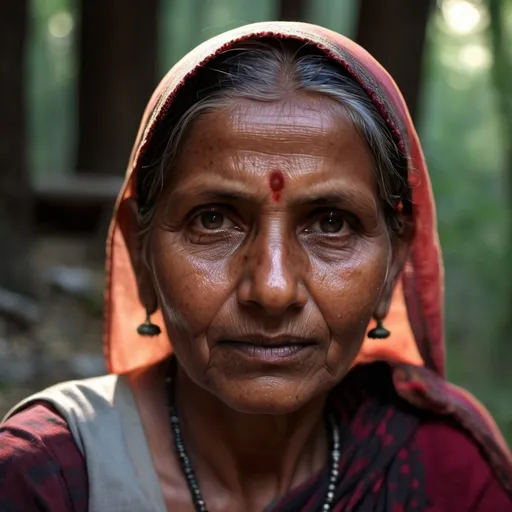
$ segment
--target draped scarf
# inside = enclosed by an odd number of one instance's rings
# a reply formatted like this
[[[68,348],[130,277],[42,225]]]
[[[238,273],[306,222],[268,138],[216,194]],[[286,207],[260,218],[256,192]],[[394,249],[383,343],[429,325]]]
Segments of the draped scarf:
[[[341,441],[340,451],[341,455],[332,510],[348,512],[420,511],[426,508],[425,471],[418,448],[414,441],[414,435],[421,421],[421,416],[405,401],[397,396],[393,385],[390,366],[380,363],[376,363],[354,369],[332,393],[329,401],[330,409],[339,420]],[[271,507],[265,512],[321,512],[328,490],[329,472],[327,468]]]
[[[365,340],[352,373],[360,376],[359,369],[378,361],[389,362],[389,374],[380,376],[389,383],[386,397],[376,388],[361,401],[352,417],[346,417],[344,411],[351,398],[341,391],[338,402],[344,442],[335,510],[395,510],[408,510],[411,503],[424,500],[419,467],[414,447],[409,445],[418,425],[418,410],[424,410],[445,416],[465,430],[479,446],[504,487],[512,494],[512,455],[490,415],[470,394],[450,384],[444,379],[443,294],[443,269],[437,231],[435,208],[428,171],[419,140],[402,95],[391,77],[375,59],[353,41],[324,28],[303,23],[263,22],[234,29],[204,42],[188,54],[171,69],[156,89],[145,110],[132,152],[124,184],[115,207],[107,244],[104,349],[109,372],[126,373],[161,362],[172,353],[172,343],[165,331],[149,340],[137,334],[137,327],[145,317],[145,310],[139,299],[136,280],[122,229],[124,200],[138,197],[140,181],[144,178],[144,157],[151,153],[163,127],[179,101],[179,93],[185,90],[199,70],[226,50],[246,40],[270,37],[296,40],[313,46],[342,67],[366,92],[387,124],[408,164],[408,177],[412,195],[412,212],[415,234],[407,261],[394,291],[385,326],[393,333],[388,340]],[[276,505],[276,511],[318,511],[323,497],[321,479],[308,485]],[[404,475],[403,449],[410,460],[410,476]],[[152,320],[163,327],[162,311],[157,311]],[[414,413],[405,404],[417,408]]]

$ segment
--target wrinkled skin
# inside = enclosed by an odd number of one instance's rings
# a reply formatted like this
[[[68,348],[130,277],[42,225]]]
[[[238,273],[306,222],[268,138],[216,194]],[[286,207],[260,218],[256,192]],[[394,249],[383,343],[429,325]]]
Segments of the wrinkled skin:
[[[132,256],[138,272],[141,301],[151,309],[161,306],[170,338],[185,377],[232,409],[251,414],[284,414],[300,410],[317,397],[323,397],[349,370],[359,350],[372,315],[385,316],[393,284],[404,261],[407,245],[393,240],[388,233],[375,180],[371,153],[341,106],[329,98],[301,95],[276,104],[239,101],[195,121],[182,147],[172,180],[161,196],[149,242],[148,266],[136,253]],[[259,337],[274,337],[288,335],[279,348],[256,347]],[[283,176],[282,190],[276,195],[271,186],[276,171]],[[308,345],[295,346],[294,338]]]

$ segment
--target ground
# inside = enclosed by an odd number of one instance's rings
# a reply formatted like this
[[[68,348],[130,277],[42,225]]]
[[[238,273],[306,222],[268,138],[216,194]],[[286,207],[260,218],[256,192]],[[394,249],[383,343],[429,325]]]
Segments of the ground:
[[[59,238],[46,236],[37,240],[33,253],[34,268],[37,278],[34,286],[37,292],[41,309],[40,321],[29,330],[0,317],[0,418],[12,406],[24,397],[49,385],[66,380],[102,374],[105,370],[103,361],[101,344],[104,271],[96,240],[84,238]]]

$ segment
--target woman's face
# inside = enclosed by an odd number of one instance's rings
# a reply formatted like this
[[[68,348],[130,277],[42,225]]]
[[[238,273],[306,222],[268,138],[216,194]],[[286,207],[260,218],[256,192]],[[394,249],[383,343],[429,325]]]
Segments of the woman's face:
[[[391,279],[395,259],[380,203],[371,154],[341,106],[326,97],[300,95],[279,103],[235,102],[224,109],[211,112],[194,123],[182,147],[170,186],[162,194],[149,241],[150,282],[163,314],[177,357],[190,378],[233,408],[242,412],[280,414],[294,411],[334,386],[347,373],[361,346],[369,322]]]

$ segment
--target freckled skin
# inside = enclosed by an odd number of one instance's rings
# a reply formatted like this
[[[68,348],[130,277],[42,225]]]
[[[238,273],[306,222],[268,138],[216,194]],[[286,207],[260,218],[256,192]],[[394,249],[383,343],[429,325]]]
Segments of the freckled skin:
[[[345,376],[358,352],[373,312],[384,298],[387,283],[398,273],[400,263],[394,254],[380,204],[369,150],[340,106],[330,99],[302,95],[275,104],[240,101],[221,111],[215,111],[196,121],[182,149],[172,184],[161,196],[151,236],[151,290],[141,290],[142,296],[155,296],[163,311],[167,329],[186,378],[214,396],[234,410],[254,414],[287,414],[309,406],[315,398],[322,397]],[[218,340],[231,339],[250,334],[287,335],[315,340],[318,347],[288,365],[271,365],[249,362],[234,351],[221,346]],[[322,196],[342,195],[337,204],[323,204]],[[206,211],[214,223],[205,228],[201,215]],[[341,229],[333,233],[324,230],[331,225]],[[279,169],[279,173],[269,174],[269,169]]]

